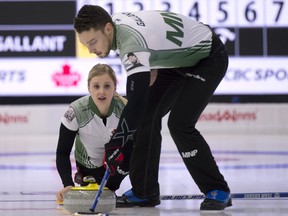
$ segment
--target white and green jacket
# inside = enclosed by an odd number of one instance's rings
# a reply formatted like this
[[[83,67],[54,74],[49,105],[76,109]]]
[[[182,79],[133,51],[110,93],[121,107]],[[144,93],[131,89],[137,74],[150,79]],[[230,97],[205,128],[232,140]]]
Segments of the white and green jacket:
[[[122,13],[117,13],[112,16],[114,24],[114,39],[112,49],[118,53],[125,68],[128,76],[134,73],[149,71],[152,69],[167,68],[175,68],[190,67],[195,65],[202,59],[208,56],[211,50],[212,38],[212,33],[209,27],[190,18],[182,15],[163,11],[136,11],[138,12]],[[138,59],[137,64],[129,59],[129,55],[134,54]]]
[[[117,96],[113,97],[109,113],[106,119],[106,124],[104,124],[103,120],[100,116],[98,109],[90,96],[85,96],[73,102],[72,102],[61,121],[64,126],[68,129],[72,131],[77,131],[75,142],[75,158],[77,162],[88,168],[96,168],[102,166],[103,159],[104,155],[104,145],[109,141],[113,131],[117,127],[121,113],[125,105],[125,101]]]

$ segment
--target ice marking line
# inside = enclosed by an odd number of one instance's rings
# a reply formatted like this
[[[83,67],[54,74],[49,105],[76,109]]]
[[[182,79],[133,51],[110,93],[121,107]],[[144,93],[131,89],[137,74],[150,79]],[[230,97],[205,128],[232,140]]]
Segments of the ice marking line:
[[[213,150],[212,153],[215,154],[233,154],[238,155],[238,154],[257,155],[288,155],[288,151],[253,151],[245,150],[237,151],[217,150]],[[50,156],[50,155],[54,156],[55,154],[55,152],[9,152],[5,153],[0,153],[0,157],[5,157],[24,156],[41,156],[45,155]],[[165,154],[177,154],[178,156],[178,152],[173,150],[174,151],[168,150],[163,150],[162,153]]]
[[[49,155],[54,155],[57,153],[53,152],[9,152],[5,153],[0,153],[0,157],[9,157],[13,156],[11,157],[18,156],[34,156]]]
[[[225,166],[218,165],[220,169],[255,169],[286,169],[288,168],[288,164],[262,164],[260,165],[223,165]],[[180,167],[179,165],[178,167],[162,166],[160,165],[159,169],[162,170],[185,170],[187,169],[184,165]]]
[[[2,191],[1,193],[0,191],[0,196],[3,195],[42,195],[40,196],[45,195],[54,195],[58,192],[54,191],[42,191],[26,192],[21,192],[23,191],[17,192],[12,192]]]
[[[215,150],[217,151],[212,151],[213,154],[239,154],[256,155],[288,155],[288,152],[286,151],[251,151],[247,150],[235,151],[230,151],[224,150],[226,151]]]
[[[288,151],[258,151],[242,150],[238,151],[220,150],[213,150],[212,153],[215,154],[246,154],[250,155],[251,154],[276,155],[288,155]],[[10,152],[6,153],[0,153],[0,157],[11,156],[30,156],[49,155],[55,155],[55,152]],[[161,154],[177,154],[178,156],[178,152],[173,150],[162,150]]]
[[[18,202],[56,202],[55,199],[53,200],[0,200],[0,204],[2,201],[2,203],[7,202],[15,202],[13,203]]]
[[[220,168],[225,169],[279,169],[286,168],[284,169],[288,168],[288,164],[262,164],[258,165],[233,165],[229,166],[229,165],[220,166]]]
[[[45,210],[47,210],[52,211],[50,210],[54,210],[57,208],[53,207],[55,208],[0,208],[1,211],[12,211],[10,210],[17,211],[25,211],[38,210],[36,211],[42,210],[40,211]]]
[[[56,167],[54,166],[34,166],[18,165],[0,165],[0,170],[56,170]]]
[[[286,169],[288,168],[288,164],[260,164],[248,165],[244,165],[238,164],[240,165],[218,165],[220,169]],[[4,165],[0,165],[0,170],[41,170],[45,171],[50,170],[56,170],[56,167],[54,166],[24,166],[26,165],[20,166]],[[160,164],[159,170],[182,170],[186,169],[182,163],[180,164],[182,165],[175,167],[168,166],[170,167],[163,165]]]
[[[215,154],[233,154],[237,155],[239,154],[256,155],[288,155],[288,151],[253,151],[245,150],[237,151],[219,150],[213,150],[212,153]],[[162,153],[167,154],[172,154],[176,153],[177,155],[180,154],[176,151],[167,150],[163,150]]]
[[[234,199],[287,199],[288,197],[288,192],[249,192],[247,193],[232,193],[231,196]],[[201,199],[205,198],[205,195],[201,194],[178,194],[176,195],[161,195],[160,198],[162,200],[172,200]],[[0,200],[0,202],[49,202],[55,202],[55,199],[49,200],[35,200],[32,199],[28,200]],[[96,206],[94,208],[94,204],[93,202],[93,207],[90,207],[94,210]]]

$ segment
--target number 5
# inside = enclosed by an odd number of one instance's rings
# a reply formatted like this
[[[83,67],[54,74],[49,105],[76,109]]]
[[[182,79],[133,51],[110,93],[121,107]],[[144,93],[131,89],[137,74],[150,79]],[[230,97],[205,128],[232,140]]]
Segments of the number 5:
[[[223,12],[224,16],[222,19],[218,19],[219,22],[222,23],[220,22],[225,22],[227,20],[228,16],[227,10],[224,9],[223,6],[228,4],[227,3],[226,1],[220,1],[219,4],[219,8],[218,6],[219,11]]]

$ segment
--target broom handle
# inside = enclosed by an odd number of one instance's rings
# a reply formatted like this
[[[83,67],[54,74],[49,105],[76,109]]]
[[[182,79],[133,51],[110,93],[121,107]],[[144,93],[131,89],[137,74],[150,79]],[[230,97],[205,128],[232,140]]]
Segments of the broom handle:
[[[106,169],[105,173],[101,182],[99,189],[91,206],[90,211],[93,212],[94,212],[98,202],[101,194],[103,191],[108,179],[110,175],[110,173],[109,169]]]

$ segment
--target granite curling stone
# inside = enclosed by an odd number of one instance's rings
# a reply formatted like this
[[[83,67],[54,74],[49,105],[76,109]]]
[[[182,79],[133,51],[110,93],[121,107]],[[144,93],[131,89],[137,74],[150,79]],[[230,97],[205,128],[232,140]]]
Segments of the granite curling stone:
[[[64,196],[63,208],[67,211],[71,213],[71,214],[79,212],[90,212],[90,209],[93,202],[98,191],[100,186],[96,183],[94,178],[90,176],[88,176],[83,178],[83,181],[90,183],[86,186],[77,186],[70,189]],[[108,213],[109,212],[114,210],[116,205],[116,197],[114,192],[110,190],[106,187],[104,187],[104,189],[101,195],[94,212]]]

